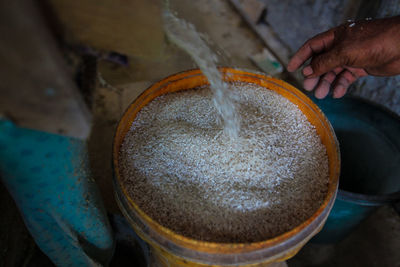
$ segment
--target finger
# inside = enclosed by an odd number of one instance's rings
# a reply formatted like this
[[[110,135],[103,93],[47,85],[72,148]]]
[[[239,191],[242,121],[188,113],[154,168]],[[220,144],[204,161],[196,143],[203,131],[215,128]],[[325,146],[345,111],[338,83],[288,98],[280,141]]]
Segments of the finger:
[[[308,66],[304,67],[302,71],[302,74],[306,77],[312,74],[313,72],[312,68],[309,64]]]
[[[333,98],[340,98],[344,96],[347,91],[348,87],[355,81],[358,79],[357,75],[353,73],[348,70],[344,70],[343,72],[339,74],[334,88],[333,91]]]
[[[351,67],[346,66],[346,69],[352,73],[352,74],[358,78],[363,77],[368,75],[368,74],[363,68],[359,68]]]
[[[321,99],[325,98],[329,92],[329,90],[333,81],[334,81],[336,77],[336,73],[333,71],[331,71],[322,76],[322,77],[318,85],[315,90],[315,94],[316,98]]]
[[[319,76],[332,70],[343,68],[346,64],[347,60],[347,56],[341,52],[340,48],[334,48],[334,49],[316,56],[312,59],[311,64],[310,64],[312,68],[311,75],[310,73],[307,77],[309,78]]]
[[[307,91],[312,91],[318,83],[320,79],[320,77],[316,77],[312,78],[308,78],[304,79],[303,86],[303,88]],[[339,67],[340,68],[335,68],[333,71],[335,75],[335,76],[341,72],[342,72],[343,68]],[[331,74],[330,76],[332,81],[333,81],[334,77],[333,78]],[[304,73],[304,69],[308,68],[306,66],[303,70],[303,75]],[[326,78],[324,79],[328,78],[329,81],[329,77],[324,77]]]
[[[318,83],[320,78],[318,77],[314,77],[316,78],[308,78],[308,79],[306,78],[303,83],[303,88],[308,91],[312,91]]]
[[[343,97],[346,93],[348,88],[348,86],[344,86],[343,84],[339,84],[335,86],[333,93],[333,98],[339,98]]]
[[[297,51],[288,64],[287,69],[290,72],[292,72],[299,68],[306,61],[314,55],[330,48],[333,42],[334,38],[334,34],[333,30],[329,30],[329,31],[319,34],[309,40]]]
[[[343,70],[345,68],[341,67],[336,67],[333,71],[336,75],[340,74]]]
[[[313,73],[312,67],[309,65],[305,67],[304,67],[302,72],[305,77],[308,77],[312,75]],[[337,67],[333,69],[333,71],[336,75],[341,72],[342,72],[343,68],[344,67]]]

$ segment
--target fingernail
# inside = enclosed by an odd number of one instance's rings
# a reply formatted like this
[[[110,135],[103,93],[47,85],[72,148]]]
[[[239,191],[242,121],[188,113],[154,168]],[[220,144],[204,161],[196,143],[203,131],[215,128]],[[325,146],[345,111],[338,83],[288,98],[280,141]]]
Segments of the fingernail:
[[[328,95],[329,91],[329,85],[331,85],[327,83],[323,83],[317,87],[315,91],[315,97],[319,99],[323,99],[324,98]]]
[[[341,85],[337,85],[335,89],[334,90],[332,97],[335,98],[339,98],[343,96],[343,92],[345,89],[345,87]]]
[[[303,68],[303,74],[304,76],[308,76],[312,74],[313,74],[313,70],[311,66],[305,66],[307,67]]]
[[[313,90],[318,83],[319,81],[319,77],[314,77],[316,78],[306,78],[303,83],[303,86],[305,90],[309,91]]]

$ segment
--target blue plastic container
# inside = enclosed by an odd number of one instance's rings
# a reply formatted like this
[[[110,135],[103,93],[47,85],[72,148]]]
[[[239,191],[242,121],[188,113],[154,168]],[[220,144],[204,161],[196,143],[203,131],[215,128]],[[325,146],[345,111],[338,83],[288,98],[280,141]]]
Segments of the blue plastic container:
[[[387,109],[368,101],[353,97],[346,97],[342,99],[335,99],[329,98],[322,100],[312,99],[326,115],[332,124],[340,144],[341,158],[341,174],[339,182],[339,189],[336,201],[323,229],[312,241],[322,243],[333,243],[344,239],[357,226],[380,206],[389,203],[394,203],[400,201],[400,117]]]

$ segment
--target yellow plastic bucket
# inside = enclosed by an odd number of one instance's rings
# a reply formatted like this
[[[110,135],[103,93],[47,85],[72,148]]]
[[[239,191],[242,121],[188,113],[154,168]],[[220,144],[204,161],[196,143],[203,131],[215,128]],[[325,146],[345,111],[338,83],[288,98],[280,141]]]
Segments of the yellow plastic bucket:
[[[114,139],[113,150],[114,182],[117,201],[124,215],[128,220],[138,235],[150,245],[152,254],[160,266],[266,266],[272,263],[281,262],[294,256],[306,242],[321,230],[333,205],[337,193],[340,164],[339,146],[333,129],[326,117],[312,101],[297,89],[281,80],[273,78],[260,74],[229,68],[219,68],[226,82],[236,82],[253,83],[274,91],[296,104],[315,128],[327,151],[329,162],[329,179],[328,192],[321,206],[310,218],[291,230],[273,238],[263,241],[251,243],[217,243],[200,241],[180,235],[161,225],[145,214],[135,202],[130,198],[122,181],[119,166],[119,151],[124,138],[138,112],[147,104],[155,98],[166,93],[190,89],[208,84],[206,77],[197,69],[175,74],[156,83],[142,93],[128,108],[119,122]]]

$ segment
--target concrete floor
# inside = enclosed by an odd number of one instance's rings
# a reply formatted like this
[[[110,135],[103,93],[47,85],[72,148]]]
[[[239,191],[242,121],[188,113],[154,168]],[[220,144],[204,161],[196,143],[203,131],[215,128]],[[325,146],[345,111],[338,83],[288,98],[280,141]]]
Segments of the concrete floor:
[[[398,252],[400,248],[400,215],[390,206],[385,206],[380,208],[366,220],[346,238],[337,244],[321,244],[309,243],[294,257],[287,262],[290,267],[303,267],[307,266],[326,267],[350,266],[354,267],[375,266],[400,266],[400,255]]]
[[[112,183],[111,155],[113,134],[118,121],[125,109],[134,98],[154,82],[174,73],[196,67],[186,54],[167,43],[165,57],[157,59],[145,59],[131,57],[129,67],[122,67],[106,62],[99,62],[99,71],[101,78],[94,96],[94,120],[92,132],[89,142],[90,157],[93,174],[99,185],[107,210],[115,215],[120,213],[114,199]],[[288,265],[296,267],[309,266],[400,266],[400,217],[392,207],[386,206],[381,208],[363,223],[346,239],[335,245],[327,245],[307,244],[295,257],[288,261]],[[191,5],[187,5],[187,0],[174,0],[172,3],[179,16],[195,24],[196,28],[209,36],[213,48],[220,56],[222,65],[251,69],[257,69],[248,59],[251,54],[261,52],[263,45],[257,37],[244,23],[240,17],[230,5],[227,0],[213,0],[191,1]],[[1,210],[9,211],[7,217],[15,218],[19,225],[14,227],[21,230],[19,242],[25,244],[30,244],[25,250],[31,251],[29,260],[23,261],[6,261],[11,250],[18,251],[18,243],[0,253],[0,266],[52,266],[35,246],[24,228],[13,203],[6,193],[0,193],[6,200],[1,200]],[[143,256],[136,242],[122,237],[128,230],[115,224],[115,230],[120,234],[119,243],[112,266],[144,266]],[[14,228],[13,218],[2,223],[0,235],[1,239],[10,238],[4,230]],[[23,257],[20,251],[15,253],[17,259]]]

